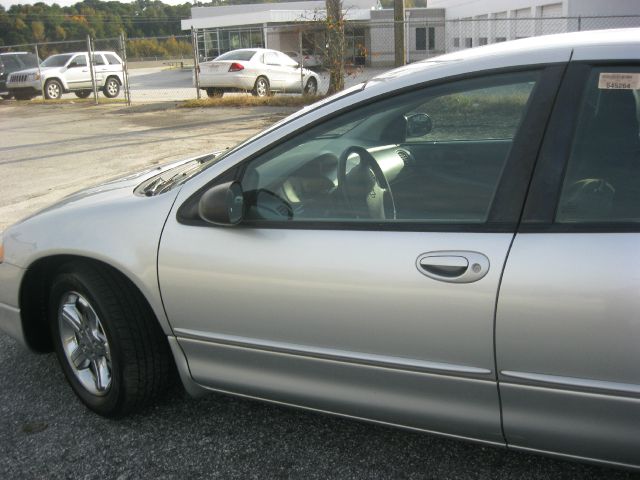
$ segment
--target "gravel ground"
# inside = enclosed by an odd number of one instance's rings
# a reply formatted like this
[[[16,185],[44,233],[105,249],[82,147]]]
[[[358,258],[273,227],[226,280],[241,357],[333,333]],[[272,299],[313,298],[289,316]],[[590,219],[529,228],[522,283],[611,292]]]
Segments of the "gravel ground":
[[[634,474],[467,443],[215,394],[198,400],[188,398],[178,387],[146,412],[118,421],[105,420],[91,413],[81,405],[67,385],[53,355],[37,355],[27,351],[0,332],[0,479],[138,479],[142,478],[307,479],[639,479]],[[88,108],[80,105],[16,107],[12,102],[0,103],[0,177],[4,182],[0,194],[0,228],[78,188],[124,172],[234,143],[284,115],[287,111],[270,109],[167,111],[124,111],[119,107]]]

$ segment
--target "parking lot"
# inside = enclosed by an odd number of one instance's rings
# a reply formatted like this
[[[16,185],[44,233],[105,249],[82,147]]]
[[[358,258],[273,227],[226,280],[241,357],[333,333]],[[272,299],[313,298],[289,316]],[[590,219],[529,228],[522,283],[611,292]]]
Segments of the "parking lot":
[[[140,478],[337,479],[623,479],[639,478],[631,473],[498,449],[216,394],[198,400],[190,399],[177,387],[146,412],[118,421],[109,421],[92,414],[81,405],[67,385],[53,355],[34,355],[0,332],[0,478],[91,478],[136,479]],[[131,110],[118,105],[22,105],[15,102],[0,102],[0,179],[0,229],[78,189],[121,174],[199,153],[226,148],[249,136],[292,111],[280,108],[176,109],[168,105],[152,105]]]

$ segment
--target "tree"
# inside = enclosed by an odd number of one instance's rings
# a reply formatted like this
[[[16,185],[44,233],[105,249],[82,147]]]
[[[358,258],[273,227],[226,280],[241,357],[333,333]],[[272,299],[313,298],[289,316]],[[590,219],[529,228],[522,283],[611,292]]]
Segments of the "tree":
[[[328,91],[328,95],[338,92],[344,88],[344,76],[345,72],[344,65],[344,48],[345,44],[344,31],[344,17],[342,7],[342,0],[326,0],[327,55],[327,65],[330,75],[330,81]]]

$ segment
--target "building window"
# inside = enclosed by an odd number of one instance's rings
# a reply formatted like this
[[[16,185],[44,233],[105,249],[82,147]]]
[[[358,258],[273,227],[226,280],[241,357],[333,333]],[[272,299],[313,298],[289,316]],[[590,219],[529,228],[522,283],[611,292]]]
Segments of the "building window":
[[[422,51],[426,50],[427,46],[427,29],[425,28],[416,28],[416,33],[415,37],[416,41],[416,47],[415,47],[417,51]]]
[[[495,39],[495,43],[499,43],[504,42],[506,41],[506,37],[496,37]]]
[[[428,30],[428,49],[430,50],[434,50],[435,48],[435,28],[433,27],[429,27]]]
[[[453,44],[454,48],[459,48],[460,46],[460,39],[459,37],[455,37],[454,39],[453,37]]]
[[[473,47],[473,39],[470,37],[466,37],[465,40],[465,48],[469,48]]]
[[[480,37],[479,40],[478,45],[480,46],[487,45],[488,43],[488,38],[486,37]]]

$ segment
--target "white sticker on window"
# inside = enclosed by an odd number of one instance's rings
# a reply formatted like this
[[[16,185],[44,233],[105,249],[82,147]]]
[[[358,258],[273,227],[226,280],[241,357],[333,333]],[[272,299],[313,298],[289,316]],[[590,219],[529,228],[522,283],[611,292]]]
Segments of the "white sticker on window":
[[[600,73],[598,87],[600,89],[636,90],[640,89],[640,73]]]

